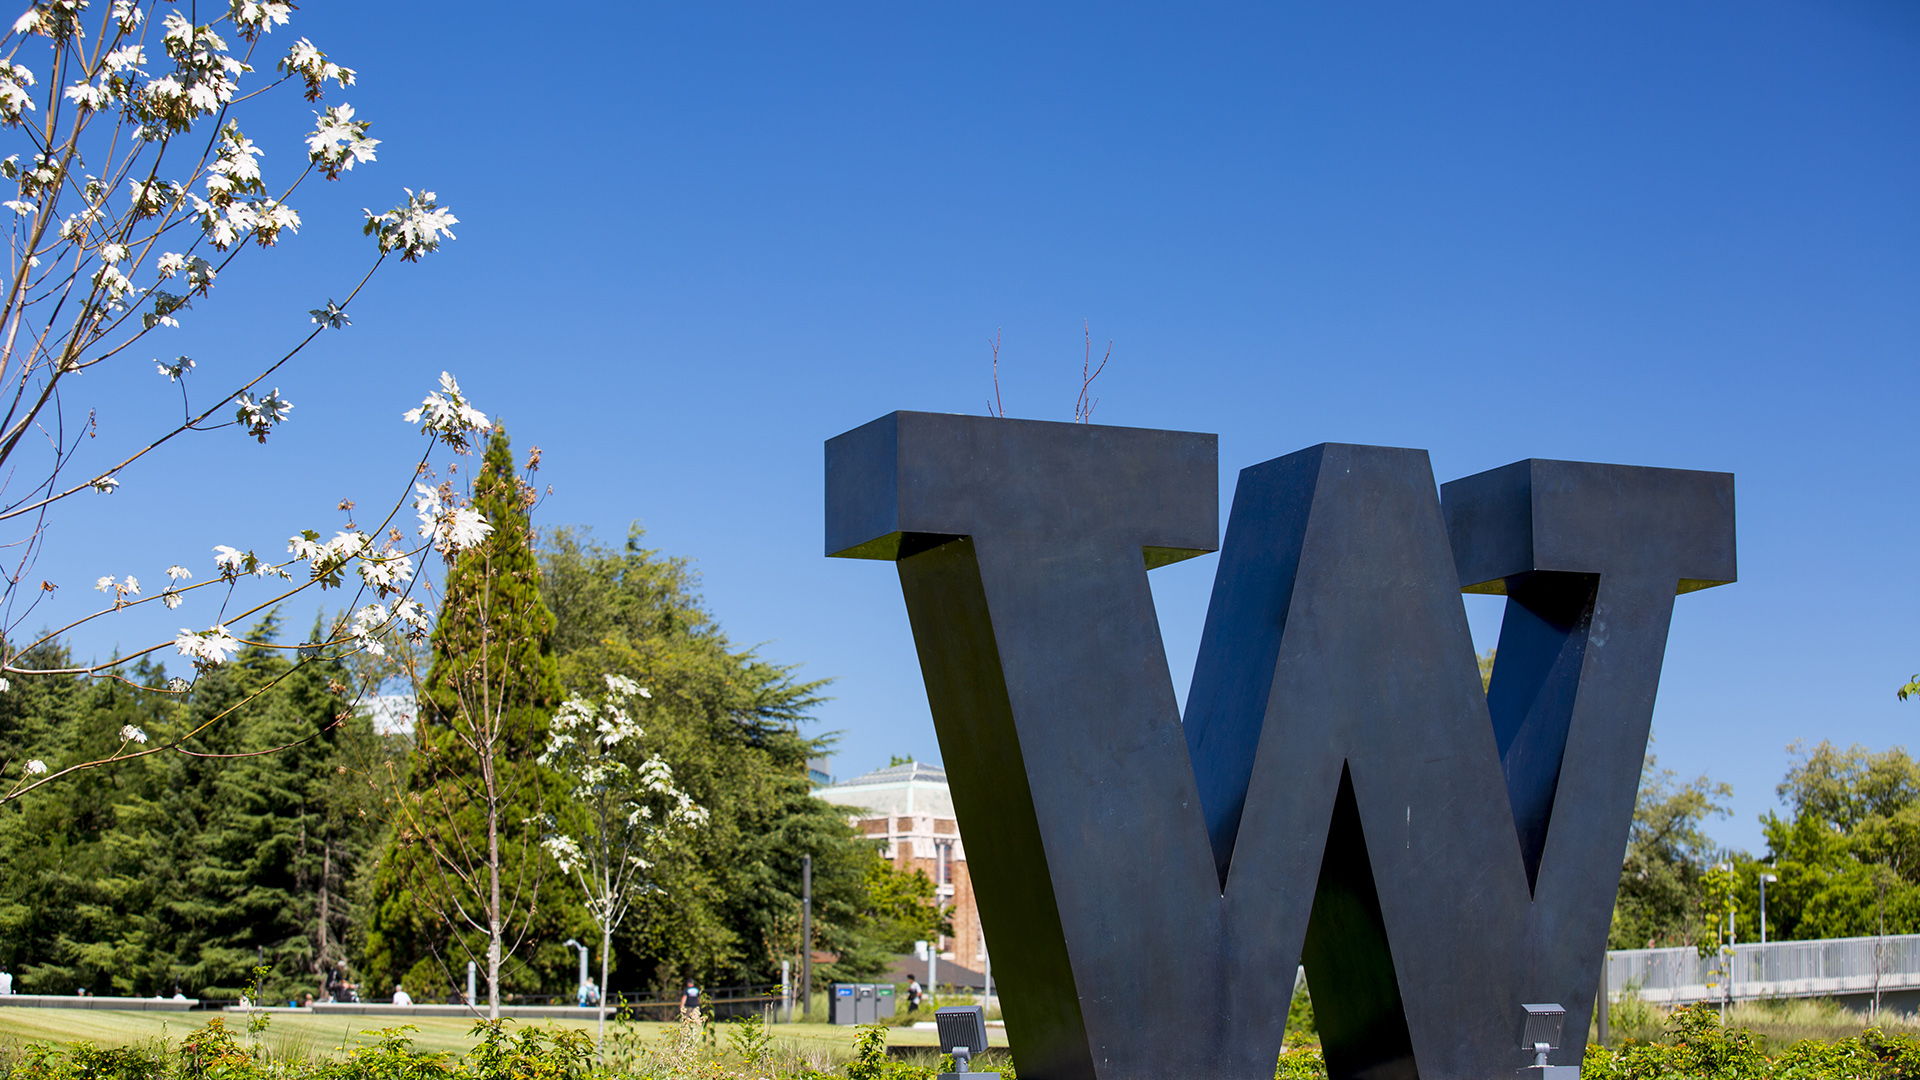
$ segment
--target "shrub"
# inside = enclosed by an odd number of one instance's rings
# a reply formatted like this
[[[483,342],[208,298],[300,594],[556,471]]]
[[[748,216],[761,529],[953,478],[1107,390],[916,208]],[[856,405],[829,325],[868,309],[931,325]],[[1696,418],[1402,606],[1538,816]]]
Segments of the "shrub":
[[[1317,1047],[1291,1046],[1280,1053],[1274,1076],[1276,1080],[1327,1080],[1328,1075],[1321,1052]]]
[[[100,1049],[87,1042],[78,1042],[65,1050],[41,1044],[27,1046],[10,1074],[25,1080],[158,1080],[167,1073],[168,1058],[163,1050],[132,1046]]]
[[[1769,1058],[1759,1038],[1745,1028],[1729,1028],[1721,1023],[1712,1005],[1701,1004],[1678,1009],[1667,1021],[1669,1043],[1628,1042],[1616,1049],[1590,1045],[1582,1069],[1582,1080],[1920,1080],[1920,1038],[1873,1029],[1836,1041],[1802,1040]]]
[[[474,1026],[471,1033],[480,1040],[468,1057],[467,1072],[477,1080],[584,1080],[591,1072],[594,1053],[592,1036],[582,1030],[549,1026],[525,1028],[509,1038],[503,1021],[481,1021]]]
[[[232,1080],[257,1074],[255,1055],[249,1048],[243,1045],[221,1017],[213,1017],[200,1029],[189,1034],[183,1041],[179,1055],[183,1075],[194,1080]]]
[[[376,1043],[355,1048],[344,1060],[324,1066],[321,1080],[449,1080],[454,1074],[452,1055],[415,1051],[409,1034],[415,1027],[409,1025],[375,1031]]]
[[[758,1073],[770,1058],[770,1050],[773,1038],[760,1015],[752,1014],[729,1026],[729,1041],[734,1051],[742,1060],[750,1071]]]

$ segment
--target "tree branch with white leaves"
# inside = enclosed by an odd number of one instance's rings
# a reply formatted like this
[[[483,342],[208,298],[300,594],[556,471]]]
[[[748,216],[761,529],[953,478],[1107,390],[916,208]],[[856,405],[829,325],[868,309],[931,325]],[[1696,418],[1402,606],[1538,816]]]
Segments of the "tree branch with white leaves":
[[[190,436],[219,438],[226,427],[262,445],[292,414],[290,396],[268,383],[323,332],[348,329],[352,304],[390,255],[411,263],[437,250],[457,220],[432,192],[407,190],[405,202],[386,212],[365,211],[362,231],[374,241],[368,268],[340,300],[326,298],[286,350],[263,358],[195,403],[196,360],[161,346],[249,250],[271,248],[303,226],[291,200],[313,176],[332,182],[377,159],[370,123],[345,102],[321,104],[297,154],[302,167],[273,187],[260,165],[269,152],[246,135],[241,122],[296,91],[310,104],[355,85],[356,75],[303,37],[280,51],[268,43],[294,14],[290,2],[232,0],[207,24],[156,3],[113,0],[96,13],[89,0],[38,0],[0,36],[0,143],[0,187],[14,186],[3,207],[7,284],[0,306],[0,550],[9,552],[0,568],[0,693],[16,678],[67,676],[119,678],[123,666],[170,648],[198,674],[230,659],[246,642],[227,628],[307,589],[353,588],[353,601],[326,640],[295,645],[302,663],[352,650],[378,651],[388,635],[423,635],[432,617],[415,592],[414,563],[429,546],[445,553],[484,534],[484,524],[414,484],[437,450],[467,453],[470,436],[488,426],[450,377],[406,418],[428,436],[428,447],[378,526],[364,533],[352,521],[324,542],[316,529],[300,529],[280,561],[224,544],[215,549],[214,575],[196,584],[185,565],[138,551],[128,557],[170,562],[162,589],[145,594],[136,575],[102,575],[94,584],[108,602],[29,642],[18,633],[28,619],[47,619],[60,587],[33,574],[64,503],[87,492],[112,496],[135,465]],[[90,623],[150,602],[168,607],[215,598],[218,606],[205,626],[100,663],[49,669],[22,662],[38,647]],[[76,378],[150,379],[149,362],[167,382],[154,388],[164,406],[139,412],[127,431],[105,430]],[[143,732],[128,730],[114,755],[70,764],[0,763],[0,803],[74,771],[186,746],[205,724],[178,741],[150,746]],[[410,546],[394,523],[410,499],[423,520],[422,543]],[[173,678],[163,690],[190,694],[195,678]],[[242,595],[262,581],[278,584],[262,599]]]
[[[305,530],[288,538],[289,559],[277,562],[222,544],[214,548],[216,577],[203,583],[181,586],[193,576],[184,566],[169,566],[167,587],[144,599],[137,578],[102,576],[94,587],[109,596],[112,604],[44,635],[13,656],[25,656],[83,624],[141,604],[159,602],[176,609],[193,590],[223,589],[218,621],[208,630],[181,629],[176,638],[99,665],[36,669],[6,665],[5,672],[26,676],[85,675],[125,679],[114,669],[170,647],[191,663],[197,675],[229,661],[243,647],[294,650],[298,659],[288,673],[306,663],[336,661],[347,652],[386,653],[386,636],[397,635],[417,645],[434,624],[434,612],[416,596],[415,560],[432,550],[449,559],[486,538],[494,528],[478,510],[450,499],[446,490],[415,482],[370,535],[350,525],[323,543],[315,531]],[[357,580],[352,601],[324,640],[287,645],[236,638],[226,625],[254,617],[309,589],[345,588],[350,574]],[[0,768],[1,804],[66,775],[156,753],[175,751],[200,756],[187,743],[251,703],[279,682],[274,679],[172,740],[149,746],[145,733],[129,727],[114,754],[53,767],[38,758],[25,761],[17,772]],[[492,429],[487,417],[468,403],[450,374],[442,373],[439,389],[401,418],[429,437],[429,448],[413,475],[425,474],[435,447],[470,454],[473,435]],[[291,584],[229,615],[238,588],[258,578]],[[394,524],[410,497],[418,523],[412,548]],[[183,695],[192,690],[193,681],[176,675],[162,690]],[[11,687],[0,677],[0,693]]]

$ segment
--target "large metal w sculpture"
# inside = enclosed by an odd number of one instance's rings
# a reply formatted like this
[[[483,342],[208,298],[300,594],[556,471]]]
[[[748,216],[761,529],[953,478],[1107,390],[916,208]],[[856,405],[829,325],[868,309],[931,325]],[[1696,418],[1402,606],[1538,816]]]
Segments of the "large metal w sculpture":
[[[1553,1062],[1578,1064],[1593,1003],[1675,595],[1735,580],[1733,478],[1727,474],[1532,459],[1453,482],[1437,492],[1425,451],[1326,443],[1241,472],[1183,723],[1166,661],[1146,573],[1217,547],[1217,447],[1214,435],[899,412],[827,442],[827,554],[896,561],[1022,1078],[1272,1077],[1298,963],[1304,961],[1331,1076],[1488,1080],[1533,1061],[1519,1046],[1525,1002],[1563,1003],[1568,1035]],[[1490,690],[1483,693],[1460,592],[1508,596]]]

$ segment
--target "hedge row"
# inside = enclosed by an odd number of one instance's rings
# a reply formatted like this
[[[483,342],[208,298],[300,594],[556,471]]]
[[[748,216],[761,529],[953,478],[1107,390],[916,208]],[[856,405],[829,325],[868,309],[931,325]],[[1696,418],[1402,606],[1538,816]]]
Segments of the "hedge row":
[[[527,1027],[511,1034],[502,1026],[477,1024],[475,1048],[463,1057],[416,1050],[404,1028],[379,1032],[375,1041],[339,1059],[278,1059],[264,1051],[256,1032],[238,1033],[216,1018],[172,1047],[162,1043],[103,1049],[82,1042],[62,1047],[37,1044],[0,1053],[0,1080],[930,1080],[953,1067],[950,1059],[899,1061],[888,1056],[885,1027],[863,1028],[857,1035],[853,1059],[835,1067],[802,1058],[759,1023],[716,1025],[684,1023],[653,1042],[639,1041],[636,1029],[624,1024],[609,1042],[607,1062],[598,1063],[586,1032],[554,1027]],[[1588,1048],[1581,1080],[1920,1080],[1920,1038],[1872,1029],[1839,1041],[1804,1040],[1771,1055],[1763,1040],[1748,1030],[1723,1026],[1711,1005],[1675,1010],[1662,1041]],[[1290,1047],[1278,1059],[1275,1080],[1326,1080],[1327,1073],[1317,1047]],[[1015,1080],[1011,1062],[997,1052],[979,1068]],[[722,1053],[715,1026],[728,1030],[727,1049]]]

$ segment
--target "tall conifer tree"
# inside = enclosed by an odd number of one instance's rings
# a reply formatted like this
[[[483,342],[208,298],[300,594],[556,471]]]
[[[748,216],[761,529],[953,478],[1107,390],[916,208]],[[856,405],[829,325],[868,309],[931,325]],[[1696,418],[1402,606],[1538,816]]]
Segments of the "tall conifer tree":
[[[170,928],[172,964],[186,987],[217,996],[240,994],[257,963],[271,968],[262,992],[280,1001],[321,987],[325,961],[319,915],[334,885],[327,880],[327,862],[365,846],[368,822],[344,814],[337,780],[350,704],[338,691],[339,667],[327,660],[296,666],[284,650],[250,644],[234,661],[205,677],[180,721],[194,728],[244,701],[232,719],[212,724],[188,744],[195,754],[163,756],[164,783],[144,821],[148,830],[175,833],[179,877],[160,902]],[[249,640],[269,644],[280,636],[278,616],[270,615],[248,633]]]
[[[497,1016],[503,969],[524,944],[517,981],[541,984],[552,972],[537,950],[581,929],[581,914],[566,906],[567,892],[538,846],[538,816],[557,808],[562,790],[555,776],[535,763],[562,692],[551,645],[555,619],[542,600],[529,515],[535,491],[515,473],[508,436],[496,427],[475,482],[471,502],[493,528],[483,541],[459,551],[447,573],[442,610],[433,634],[431,664],[424,683],[408,792],[397,815],[395,836],[375,876],[376,906],[367,941],[369,975],[380,982],[412,980],[411,994],[433,993],[459,986],[466,962],[475,962],[484,974],[489,1016]]]
[[[14,802],[0,818],[0,951],[25,988],[52,993],[186,994],[230,999],[244,988],[256,963],[270,966],[265,993],[280,1000],[316,987],[325,938],[315,932],[320,912],[345,875],[326,880],[328,853],[349,865],[379,825],[351,805],[338,780],[347,703],[336,693],[328,661],[295,667],[281,650],[251,645],[233,662],[208,673],[186,703],[154,688],[165,682],[165,671],[141,664],[135,686],[102,680],[79,690],[61,743],[40,751],[58,759],[99,756],[126,739],[127,729],[164,744],[239,706],[174,752],[141,758],[78,776],[70,784]],[[245,634],[250,641],[271,642],[278,634],[271,615]]]

